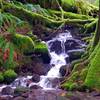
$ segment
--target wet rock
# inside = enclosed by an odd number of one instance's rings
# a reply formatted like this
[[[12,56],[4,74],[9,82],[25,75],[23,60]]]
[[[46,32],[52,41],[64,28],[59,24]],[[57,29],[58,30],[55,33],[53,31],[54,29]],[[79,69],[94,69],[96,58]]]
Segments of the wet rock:
[[[46,65],[42,63],[33,63],[32,67],[33,65],[33,70],[32,68],[33,72],[34,73],[39,75],[43,75],[47,74],[47,73],[50,69],[50,65],[47,65],[46,63]]]
[[[0,96],[0,100],[13,100],[11,96],[2,96],[1,98]]]
[[[30,74],[28,73],[32,74],[35,73],[33,74],[43,75],[47,74],[47,73],[50,69],[51,66],[49,64],[45,64],[39,59],[35,57],[32,62],[32,63],[21,66],[17,68],[16,67],[16,72],[20,74],[22,77],[22,75],[25,76]]]
[[[62,51],[61,42],[57,40],[55,42],[54,40],[51,44],[51,48],[49,49],[53,52],[54,51],[58,54],[60,54]]]
[[[29,88],[33,90],[34,89],[42,89],[42,87],[37,85],[33,85]]]
[[[70,99],[71,100],[81,100],[79,97],[75,96],[71,96]]]
[[[26,100],[26,98],[19,96],[20,97],[16,97],[12,100]]]
[[[61,67],[59,71],[62,77],[63,76],[68,75],[70,72],[70,65],[65,65]]]
[[[60,79],[58,78],[56,78],[52,80],[52,87],[55,88],[60,84]]]
[[[27,93],[23,93],[21,96],[25,98],[28,98],[29,94],[28,91]]]
[[[38,82],[40,81],[40,76],[37,74],[33,74],[31,81],[32,79],[32,81],[37,83]]]
[[[85,50],[81,49],[76,50],[78,49],[74,50],[70,50],[66,53],[69,55],[69,61],[72,62],[72,61],[80,58],[83,53],[84,55],[84,51]]]
[[[14,93],[14,89],[10,88],[12,87],[6,86],[8,87],[3,88],[1,94],[4,95],[13,95]]]
[[[100,92],[94,91],[91,93],[94,97],[99,96],[100,96]]]
[[[14,94],[17,95],[21,95],[21,94],[29,92],[31,90],[27,87],[18,87],[14,90]]]
[[[65,48],[66,52],[69,50],[78,49],[82,47],[80,41],[79,41],[75,39],[71,38],[72,39],[66,40],[65,44]]]

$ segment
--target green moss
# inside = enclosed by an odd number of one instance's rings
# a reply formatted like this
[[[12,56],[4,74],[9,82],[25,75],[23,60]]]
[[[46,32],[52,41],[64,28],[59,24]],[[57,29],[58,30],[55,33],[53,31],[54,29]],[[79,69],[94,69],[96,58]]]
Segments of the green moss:
[[[14,81],[14,80],[17,76],[18,75],[14,72],[15,71],[10,69],[6,71],[5,71],[3,75],[4,77],[4,81],[9,84],[10,83],[13,81]]]
[[[12,43],[13,42],[15,44],[18,49],[19,47],[19,51],[20,50],[23,52],[33,52],[34,50],[34,43],[32,39],[28,36],[26,36],[19,34],[15,34],[13,37]]]
[[[92,52],[95,52],[95,54],[93,58],[91,60],[89,65],[90,65],[87,76],[85,82],[86,86],[93,88],[99,89],[100,91],[100,44],[99,42],[98,47],[99,45],[98,50],[96,50],[97,48]]]
[[[78,84],[76,83],[74,83],[70,85],[69,89],[70,91],[74,90],[78,88]]]
[[[61,0],[62,4],[61,5],[65,11],[76,11],[76,9],[75,0]]]
[[[69,81],[65,83],[64,82],[63,86],[65,89],[71,91],[77,89],[78,87],[77,83],[76,83]]]
[[[76,81],[79,77],[79,72],[77,71],[73,73],[72,74],[69,78],[69,80],[74,81]]]
[[[0,72],[0,82],[1,84],[4,80],[3,74]]]
[[[70,86],[74,83],[70,81],[67,81],[69,82],[64,82],[66,83],[62,84],[62,88],[63,87],[67,90],[69,90]]]
[[[77,71],[81,71],[79,70],[82,69],[81,62],[76,64],[75,65],[73,69],[72,72],[73,73]]]
[[[35,42],[35,52],[38,52],[47,53],[48,51],[46,44],[41,42],[37,42],[36,44]]]
[[[88,71],[88,68],[85,68],[81,71],[80,76],[80,80],[85,81]]]

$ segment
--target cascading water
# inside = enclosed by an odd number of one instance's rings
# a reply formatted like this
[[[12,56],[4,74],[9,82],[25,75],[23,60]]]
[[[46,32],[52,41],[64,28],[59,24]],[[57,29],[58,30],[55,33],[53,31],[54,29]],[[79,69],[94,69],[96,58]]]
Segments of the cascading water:
[[[72,37],[70,33],[71,32],[66,31],[65,33],[62,33],[57,36],[51,40],[47,42],[48,49],[51,57],[51,60],[50,65],[54,65],[53,66],[49,71],[46,76],[41,76],[41,79],[39,83],[38,84],[45,89],[52,88],[52,82],[51,81],[56,78],[60,78],[60,74],[59,71],[61,66],[66,65],[66,60],[64,59],[68,57],[68,56],[65,52],[65,45],[64,45],[66,41],[66,39],[67,39]],[[55,41],[60,41],[61,43],[61,51],[63,51],[59,54],[58,55],[55,51],[51,51],[51,47]]]
[[[34,86],[32,85],[37,85],[42,87],[44,89],[56,89],[58,84],[55,84],[57,85],[53,87],[52,81],[56,79],[57,78],[59,79],[61,75],[60,74],[60,69],[62,66],[67,64],[69,62],[66,62],[66,58],[70,57],[69,56],[66,52],[65,43],[67,40],[73,39],[73,38],[69,31],[66,30],[64,33],[59,33],[57,36],[46,42],[48,49],[49,52],[51,57],[50,65],[52,66],[50,70],[48,71],[47,75],[43,76],[44,75],[40,76],[40,81],[38,83],[34,83],[34,82],[29,85],[29,87]],[[31,79],[32,77],[33,76],[29,76],[25,77],[21,77],[16,79],[10,86],[14,88],[18,86],[22,86],[27,87],[27,80]],[[77,42],[82,45],[84,44]],[[71,44],[71,43],[72,42],[68,43]],[[58,44],[59,42],[59,46]],[[78,48],[77,50],[79,50]],[[2,87],[1,88],[2,90]]]
[[[66,59],[68,56],[66,52],[65,51],[65,45],[64,45],[66,41],[68,38],[72,38],[72,37],[69,31],[67,31],[63,33],[59,33],[59,35],[58,35],[51,40],[50,40],[46,42],[48,48],[49,54],[50,52],[51,60],[50,65],[52,66],[50,70],[48,72],[46,76],[40,76],[40,82],[36,83],[32,83],[28,86],[36,85],[40,85],[39,86],[43,87],[43,89],[53,89],[52,83],[52,79],[53,80],[56,78],[60,78],[60,73],[59,71],[61,67],[62,66],[67,64]],[[26,81],[24,80],[27,79],[26,80],[31,78],[32,77],[28,77],[24,78],[20,78],[16,79],[13,85],[12,83],[12,86],[19,86],[19,83],[21,86],[25,86],[26,85]],[[55,41],[59,41],[61,43],[60,46],[61,48],[57,51],[61,51],[58,53],[54,50],[56,49],[52,50],[52,46],[54,45]],[[55,49],[57,46],[56,44]],[[20,79],[20,83],[19,81]]]

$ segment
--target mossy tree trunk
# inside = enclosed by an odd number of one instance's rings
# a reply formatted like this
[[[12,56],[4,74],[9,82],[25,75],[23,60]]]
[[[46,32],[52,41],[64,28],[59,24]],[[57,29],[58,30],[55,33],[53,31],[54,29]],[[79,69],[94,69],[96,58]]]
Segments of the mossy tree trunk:
[[[91,88],[93,88],[100,91],[100,7],[99,10],[99,14],[98,12],[99,19],[98,20],[96,32],[93,45],[94,51],[91,53],[95,53],[94,57],[92,58],[91,58],[89,66],[89,68],[85,82],[85,85]]]
[[[97,45],[100,40],[100,8],[99,10],[99,14],[98,12],[99,17],[98,24],[97,22],[97,27],[95,36],[93,46],[94,47]]]

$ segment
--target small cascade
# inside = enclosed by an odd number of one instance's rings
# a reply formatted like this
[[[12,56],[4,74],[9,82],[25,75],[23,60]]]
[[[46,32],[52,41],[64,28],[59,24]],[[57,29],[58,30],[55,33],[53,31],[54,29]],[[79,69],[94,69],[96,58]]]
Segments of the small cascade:
[[[74,39],[70,33],[70,32],[66,30],[64,33],[59,33],[57,36],[46,42],[45,42],[47,45],[49,53],[51,57],[51,61],[50,62],[51,68],[48,72],[47,75],[43,76],[45,75],[40,76],[40,81],[37,83],[33,82],[28,85],[27,86],[27,81],[31,79],[32,77],[33,76],[21,77],[17,78],[10,86],[14,88],[18,86],[22,86],[26,87],[28,86],[30,87],[34,85],[37,85],[43,88],[44,89],[56,89],[58,86],[58,84],[56,84],[54,87],[53,80],[54,82],[56,78],[57,79],[59,80],[61,77],[60,72],[60,68],[63,66],[68,64],[69,62],[65,59],[68,58],[69,60],[69,54],[67,54],[73,51],[71,50],[80,50],[80,49],[68,49],[71,48],[70,45],[73,45],[74,42],[77,43],[75,44],[79,43],[79,45],[84,46],[84,44],[83,44],[79,41],[80,42],[76,42],[79,40],[76,39],[75,41]],[[66,50],[66,46],[68,46],[67,49],[67,53]],[[59,83],[57,81],[56,79],[56,83]],[[68,43],[67,44],[67,45],[64,44]],[[81,51],[82,50],[84,49],[81,49]],[[72,47],[74,48],[73,46]]]
[[[41,76],[41,79],[39,83],[40,86],[46,89],[52,88],[52,80],[54,80],[56,78],[60,78],[60,74],[59,71],[61,66],[62,68],[62,66],[67,64],[65,57],[66,59],[68,56],[65,51],[65,45],[64,45],[66,41],[66,39],[71,38],[73,37],[71,36],[70,32],[66,31],[65,33],[62,33],[57,36],[51,40],[47,42],[48,49],[51,57],[51,61],[50,64],[52,67],[49,71],[46,76]],[[62,53],[58,54],[54,51],[51,50],[51,47],[55,41],[60,41],[61,45],[61,52]],[[57,46],[56,44],[55,49]]]

